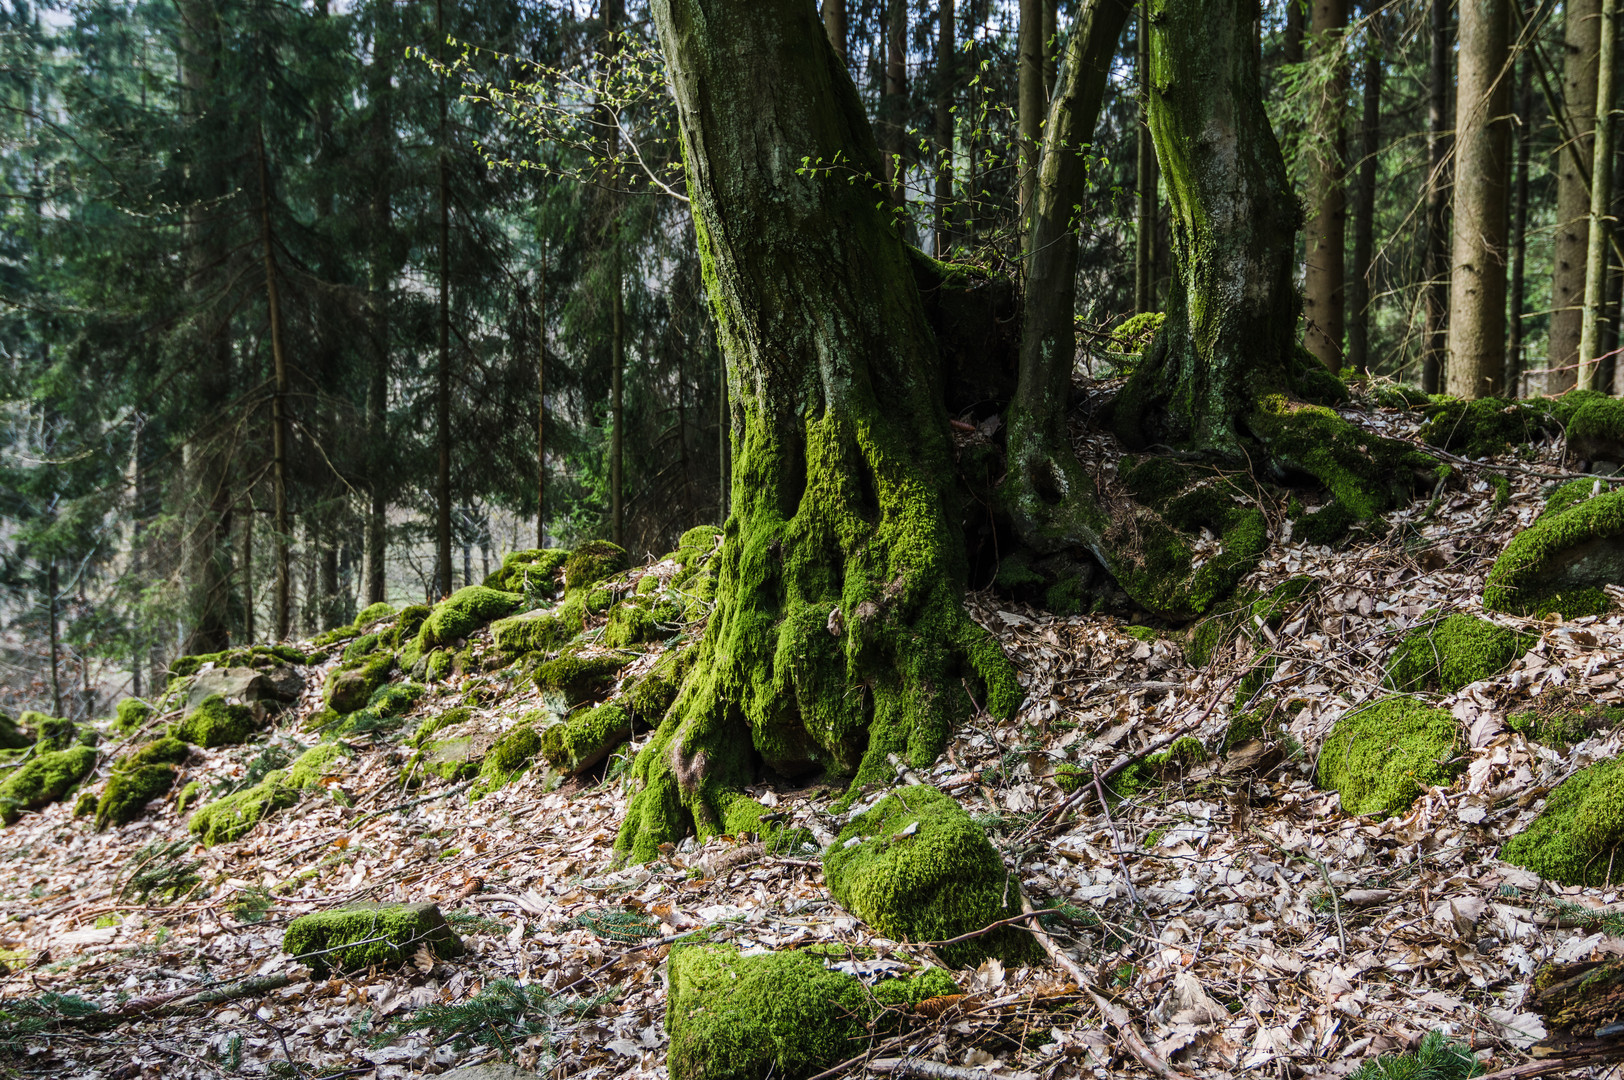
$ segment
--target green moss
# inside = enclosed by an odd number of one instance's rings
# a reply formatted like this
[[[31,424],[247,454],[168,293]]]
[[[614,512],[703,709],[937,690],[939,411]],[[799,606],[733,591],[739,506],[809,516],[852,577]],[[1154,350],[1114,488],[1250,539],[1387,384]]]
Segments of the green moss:
[[[192,752],[186,742],[171,736],[165,736],[140,746],[120,761],[117,767],[121,769],[133,769],[145,766],[164,764],[178,765],[184,763]]]
[[[317,786],[346,751],[337,743],[322,743],[306,751],[287,768],[270,772],[255,786],[214,801],[194,812],[187,827],[206,847],[236,840],[269,815],[296,805],[303,790]]]
[[[486,587],[508,592],[523,594],[552,591],[558,571],[569,556],[569,551],[561,549],[529,549],[509,553],[504,557],[501,567],[488,576],[482,584]]]
[[[292,921],[284,932],[283,951],[309,966],[319,978],[331,971],[358,971],[372,966],[401,964],[411,960],[423,945],[439,958],[451,958],[462,954],[465,947],[434,904],[357,904],[302,916]]]
[[[72,745],[66,749],[37,751],[33,758],[15,769],[0,785],[0,820],[8,825],[13,823],[22,811],[39,809],[64,797],[94,768],[97,756],[95,749],[82,745]]]
[[[9,749],[22,749],[32,746],[35,741],[33,733],[19,725],[18,721],[0,710],[0,750]]]
[[[1558,514],[1595,496],[1606,494],[1612,490],[1605,481],[1581,478],[1569,481],[1554,488],[1547,498],[1545,507],[1540,516],[1541,519]]]
[[[353,624],[357,629],[364,628],[396,614],[394,607],[388,603],[381,601],[370,605],[360,611],[357,615]]]
[[[1369,391],[1372,402],[1380,408],[1390,408],[1404,410],[1428,404],[1430,399],[1423,391],[1401,384],[1379,383],[1372,386]]]
[[[202,796],[201,782],[194,780],[187,783],[176,796],[175,803],[176,814],[181,814],[198,802]]]
[[[1453,693],[1472,683],[1500,674],[1537,642],[1537,638],[1467,614],[1457,614],[1411,631],[1395,650],[1386,679],[1388,687],[1403,692],[1429,690]]]
[[[1497,398],[1483,398],[1469,401],[1447,398],[1427,408],[1428,418],[1420,430],[1421,438],[1427,443],[1473,458],[1491,457],[1543,437],[1549,411],[1539,403],[1515,402]]]
[[[541,748],[541,739],[532,724],[522,723],[509,731],[487,751],[479,770],[479,781],[469,795],[471,800],[476,800],[507,785],[527,770],[532,760]]]
[[[1418,698],[1400,695],[1387,697],[1349,712],[1337,721],[1319,753],[1318,779],[1320,787],[1338,790],[1344,810],[1352,814],[1385,816],[1405,812],[1427,787],[1447,785],[1462,766],[1457,757],[1464,745],[1459,724],[1448,711],[1430,708]]]
[[[565,590],[572,592],[592,586],[629,568],[630,560],[624,549],[608,541],[594,540],[581,545],[572,552],[564,565]]]
[[[442,649],[436,649],[427,655],[424,676],[428,682],[435,683],[442,682],[451,675],[454,663],[454,655],[450,650]]]
[[[631,715],[619,703],[608,703],[591,708],[577,711],[568,718],[545,729],[540,736],[540,752],[545,759],[565,772],[573,774],[587,770],[602,761],[610,752],[630,738],[632,731]]]
[[[1232,748],[1255,739],[1262,739],[1267,732],[1265,710],[1249,710],[1232,715],[1221,743],[1221,753],[1227,755]]]
[[[436,715],[424,718],[415,731],[410,741],[411,745],[421,748],[437,731],[466,722],[472,715],[472,710],[464,706],[458,706]]]
[[[397,615],[391,631],[393,635],[392,647],[402,647],[404,643],[414,642],[419,634],[423,624],[433,612],[433,608],[425,603],[403,607]],[[402,667],[411,667],[403,659]]]
[[[42,751],[58,751],[67,749],[76,742],[87,742],[78,726],[68,719],[56,717],[33,711],[24,711],[19,719],[20,727],[33,732],[36,746]],[[94,745],[94,740],[89,740],[88,745]]]
[[[342,660],[347,665],[355,662],[377,650],[379,646],[381,635],[377,633],[369,633],[355,639],[347,645],[342,654]]]
[[[217,694],[207,697],[173,726],[171,735],[188,743],[206,748],[244,743],[257,729],[258,723],[252,709],[246,705],[229,704],[223,696]]]
[[[1143,312],[1126,319],[1111,332],[1108,345],[1111,351],[1123,354],[1139,354],[1148,346],[1165,321],[1166,312]]]
[[[1146,766],[1159,773],[1169,771],[1180,771],[1190,765],[1206,762],[1210,757],[1203,743],[1193,736],[1184,736],[1176,740],[1165,749],[1147,756],[1143,759]]]
[[[178,774],[172,766],[164,764],[141,764],[116,771],[109,779],[102,795],[95,808],[95,827],[99,830],[111,824],[121,825],[133,820],[140,815],[149,801],[165,794],[173,787]]]
[[[491,628],[494,642],[506,654],[514,656],[557,649],[582,632],[585,622],[586,609],[584,595],[578,593],[551,610],[534,611],[498,621]]]
[[[423,648],[449,645],[466,638],[492,621],[512,613],[524,600],[521,595],[473,585],[458,590],[436,606],[420,628],[418,640]]]
[[[1624,399],[1598,395],[1581,402],[1573,412],[1566,426],[1567,448],[1570,457],[1582,461],[1603,460],[1617,464],[1624,463]]]
[[[1545,808],[1527,829],[1508,840],[1499,852],[1501,859],[1564,885],[1603,887],[1624,882],[1624,860],[1615,856],[1624,834],[1624,764],[1619,757],[1600,761],[1573,775],[1550,793]]]
[[[877,1019],[886,1032],[882,1008],[908,1009],[929,998],[958,994],[959,989],[945,972],[933,968],[910,978],[886,980],[869,991],[856,977],[829,969],[822,955],[804,950],[743,956],[733,946],[710,944],[674,947],[670,956],[666,1024],[671,1037],[668,1065],[672,1080],[801,1080],[860,1053]]]
[[[621,669],[630,663],[631,658],[620,654],[583,655],[571,652],[537,666],[533,676],[536,685],[543,690],[555,690],[563,693],[571,706],[603,695],[615,682]]]
[[[1124,633],[1136,640],[1148,643],[1153,643],[1160,640],[1160,635],[1156,628],[1136,625],[1123,626]]]
[[[915,786],[891,793],[871,810],[850,822],[824,856],[824,874],[831,892],[840,904],[883,934],[899,941],[943,941],[1019,913],[1003,863],[985,836],[955,800],[933,788]],[[941,956],[953,965],[974,965],[990,954],[1014,963],[1034,956],[1035,946],[1028,932],[1004,927],[989,934],[941,948]],[[917,822],[917,829],[905,836],[897,836]]]
[[[386,652],[376,652],[342,664],[329,675],[324,690],[324,703],[338,713],[353,712],[364,707],[373,695],[388,679],[396,664],[396,655]]]
[[[153,707],[143,700],[136,698],[125,698],[118,703],[113,726],[115,733],[126,734],[139,728],[153,713]]]
[[[1486,579],[1482,603],[1487,610],[1538,616],[1557,611],[1567,618],[1606,613],[1613,603],[1600,586],[1624,580],[1624,489],[1575,504],[1559,513],[1545,515],[1513,537],[1495,562]]]
[[[630,601],[624,601],[611,608],[604,632],[604,644],[613,648],[622,648],[655,640],[669,635],[672,631],[661,627],[653,612],[641,605]]]
[[[209,663],[219,668],[244,667],[262,670],[286,664],[305,665],[311,661],[307,654],[289,645],[256,645],[213,653],[181,657],[172,662],[169,669],[170,679],[189,677]],[[346,637],[354,632],[352,627],[344,627]]]

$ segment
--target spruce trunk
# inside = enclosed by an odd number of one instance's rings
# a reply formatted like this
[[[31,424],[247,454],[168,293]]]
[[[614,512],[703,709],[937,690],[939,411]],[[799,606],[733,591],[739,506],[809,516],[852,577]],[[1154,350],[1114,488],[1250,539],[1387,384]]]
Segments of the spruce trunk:
[[[1592,137],[1596,116],[1596,95],[1601,34],[1601,0],[1565,0],[1562,103],[1567,122],[1559,132],[1553,163],[1557,176],[1556,228],[1553,242],[1551,309],[1545,390],[1555,394],[1573,387],[1577,379],[1588,244],[1590,193],[1589,172],[1593,156]]]

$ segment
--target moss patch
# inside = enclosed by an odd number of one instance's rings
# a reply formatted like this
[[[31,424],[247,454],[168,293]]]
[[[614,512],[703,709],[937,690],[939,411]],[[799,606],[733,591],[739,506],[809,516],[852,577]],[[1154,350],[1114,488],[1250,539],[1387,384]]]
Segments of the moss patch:
[[[654,612],[647,607],[632,601],[622,601],[611,609],[604,631],[604,644],[613,648],[621,648],[652,641],[669,635],[673,630],[662,627]]]
[[[1334,726],[1320,751],[1318,774],[1320,787],[1338,790],[1344,810],[1353,814],[1385,816],[1405,812],[1428,786],[1447,785],[1462,766],[1456,758],[1464,744],[1459,724],[1448,711],[1430,708],[1416,697],[1391,696],[1345,714]]]
[[[1624,399],[1604,396],[1584,400],[1573,413],[1567,425],[1567,449],[1570,457],[1583,461],[1601,460],[1624,465]]]
[[[1545,808],[1526,829],[1506,842],[1499,853],[1502,860],[1532,871],[1549,880],[1566,885],[1601,887],[1624,882],[1624,858],[1616,858],[1618,846],[1624,839],[1624,761],[1614,758],[1598,762],[1575,774],[1550,793]]]
[[[182,741],[205,748],[242,744],[259,728],[253,709],[248,706],[228,703],[222,695],[209,695],[172,727],[171,734]]]
[[[621,669],[630,663],[631,658],[620,654],[583,655],[578,653],[568,653],[539,665],[533,675],[536,685],[543,690],[555,690],[563,693],[571,706],[603,695],[615,682]]]
[[[118,703],[112,727],[116,733],[126,734],[139,728],[153,713],[153,707],[143,700],[136,698],[125,698]]]
[[[465,952],[461,940],[452,932],[436,905],[426,903],[409,904],[359,904],[301,916],[288,925],[283,937],[283,951],[309,966],[319,978],[331,971],[356,971],[377,965],[401,964],[411,959],[422,945],[441,958],[452,958]]]
[[[540,752],[545,759],[565,772],[573,774],[587,770],[600,762],[632,735],[631,716],[620,703],[607,703],[595,707],[577,711],[567,719],[544,730],[540,738]]]
[[[288,664],[303,665],[309,662],[309,656],[294,647],[285,645],[257,645],[248,647],[180,657],[171,663],[169,670],[170,679],[188,677],[195,674],[205,666],[211,664],[218,668],[245,667],[262,670]],[[354,628],[345,627],[352,632]]]
[[[1467,614],[1454,614],[1436,623],[1413,630],[1401,641],[1394,654],[1387,676],[1387,686],[1402,692],[1429,690],[1453,693],[1472,683],[1500,674],[1537,642],[1537,638]]]
[[[206,847],[238,839],[265,817],[277,811],[297,805],[302,790],[317,785],[344,751],[337,743],[323,743],[305,752],[286,769],[270,772],[255,786],[219,799],[199,809],[189,821],[188,828]]]
[[[177,776],[176,770],[170,765],[158,764],[146,764],[120,770],[111,776],[95,808],[95,827],[99,830],[111,824],[123,824],[133,820],[140,815],[149,801],[165,794],[172,788]]]
[[[502,591],[526,595],[553,590],[558,570],[571,553],[563,549],[528,549],[512,552],[504,557],[501,567],[486,577],[482,584],[486,587]]]
[[[470,795],[471,800],[476,800],[506,785],[526,771],[530,763],[541,748],[542,740],[532,725],[522,723],[502,736],[487,752],[480,767],[480,779]]]
[[[64,797],[94,768],[97,756],[95,749],[82,745],[74,745],[62,750],[37,752],[35,757],[14,770],[4,782],[0,782],[0,820],[8,825],[13,823],[22,811],[39,809]]]
[[[846,826],[824,857],[824,872],[830,891],[843,906],[882,933],[899,941],[943,941],[1019,913],[1018,905],[1005,897],[1019,892],[1012,884],[1006,891],[1008,873],[986,836],[954,799],[932,788],[917,786],[894,792]],[[987,935],[943,947],[940,954],[951,964],[970,967],[990,955],[1014,963],[1034,956],[1036,947],[1029,933],[1007,926]]]
[[[475,585],[459,589],[435,607],[420,629],[418,639],[423,648],[448,645],[465,638],[492,621],[512,613],[524,600],[521,595]]]
[[[628,569],[630,564],[629,557],[624,549],[608,541],[594,540],[581,545],[572,552],[564,564],[564,575],[566,591],[572,591],[587,588]]]
[[[744,957],[732,946],[707,944],[674,948],[670,958],[666,1028],[672,1038],[668,1061],[672,1080],[764,1080],[769,1076],[791,1080],[811,1076],[859,1053],[884,1007],[909,1008],[925,1000],[960,992],[947,973],[932,968],[912,978],[887,980],[868,991],[856,977],[829,969],[822,955],[809,951],[789,951]]]
[[[1425,442],[1471,458],[1485,458],[1504,453],[1513,447],[1539,439],[1550,422],[1549,409],[1541,402],[1518,402],[1495,398],[1483,398],[1469,401],[1453,398],[1444,398],[1427,407],[1428,418],[1419,432]]]
[[[1563,748],[1582,741],[1596,734],[1615,729],[1624,723],[1624,708],[1602,706],[1562,688],[1548,691],[1535,701],[1534,708],[1513,715],[1507,719],[1507,728],[1535,741]]]
[[[336,712],[347,713],[363,708],[372,696],[388,679],[396,664],[396,656],[388,652],[374,652],[346,662],[329,675],[324,692],[324,703]]]
[[[1624,581],[1624,489],[1580,502],[1556,514],[1547,514],[1513,537],[1488,573],[1482,602],[1487,610],[1538,616],[1555,611],[1568,618],[1605,613],[1613,604],[1601,586]]]

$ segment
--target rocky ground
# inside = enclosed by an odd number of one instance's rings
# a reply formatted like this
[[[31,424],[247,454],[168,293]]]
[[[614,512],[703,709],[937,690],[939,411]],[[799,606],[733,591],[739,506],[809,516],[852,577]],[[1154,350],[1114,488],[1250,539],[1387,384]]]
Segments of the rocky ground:
[[[1244,585],[1267,595],[1292,578],[1312,579],[1300,594],[1202,641],[1207,663],[1191,665],[1192,635],[1103,615],[1058,617],[979,593],[971,605],[1020,666],[1027,704],[1012,722],[973,719],[934,766],[897,777],[949,793],[985,828],[1033,904],[1050,906],[1047,962],[1008,967],[995,959],[952,973],[963,995],[933,999],[867,1055],[833,1074],[977,1075],[915,1067],[926,1060],[993,1076],[1338,1074],[1442,1030],[1470,1047],[1491,1071],[1524,1063],[1549,1033],[1524,1000],[1541,964],[1619,955],[1613,889],[1555,885],[1495,855],[1536,816],[1548,790],[1586,764],[1617,754],[1624,732],[1604,725],[1543,743],[1509,724],[1521,712],[1559,700],[1623,707],[1624,616],[1488,618],[1531,637],[1508,669],[1452,692],[1418,692],[1460,722],[1459,770],[1392,817],[1354,816],[1316,782],[1316,765],[1335,721],[1378,696],[1404,635],[1444,613],[1480,613],[1485,574],[1510,537],[1534,519],[1561,473],[1554,440],[1464,470],[1464,484],[1388,517],[1383,530],[1332,549],[1293,541],[1287,517],[1270,512],[1274,547]],[[772,853],[746,835],[685,844],[650,865],[612,870],[612,845],[628,796],[604,766],[575,777],[538,763],[470,804],[470,777],[424,770],[411,741],[425,720],[462,706],[470,739],[487,746],[548,701],[507,674],[451,670],[397,719],[339,737],[347,748],[291,806],[272,812],[240,838],[201,847],[172,797],[195,779],[199,794],[300,756],[345,640],[301,673],[305,687],[261,741],[192,751],[170,796],[133,821],[100,830],[67,799],[23,815],[0,834],[0,1072],[28,1077],[418,1077],[505,1055],[555,1077],[666,1076],[664,960],[676,935],[702,930],[749,953],[822,943],[865,979],[935,958],[929,949],[883,939],[831,899],[815,846]],[[420,949],[407,963],[318,978],[281,951],[293,918],[360,901],[435,901],[467,949],[449,960]],[[827,845],[846,821],[829,810],[839,790],[762,785],[750,794]],[[1347,414],[1382,434],[1413,438],[1420,414],[1389,408]],[[88,792],[102,794],[121,748],[139,740],[107,734]],[[1186,736],[1204,751],[1123,769]],[[518,1011],[454,1009],[511,991],[520,985]],[[1107,811],[1095,796],[1097,775],[1113,791]]]

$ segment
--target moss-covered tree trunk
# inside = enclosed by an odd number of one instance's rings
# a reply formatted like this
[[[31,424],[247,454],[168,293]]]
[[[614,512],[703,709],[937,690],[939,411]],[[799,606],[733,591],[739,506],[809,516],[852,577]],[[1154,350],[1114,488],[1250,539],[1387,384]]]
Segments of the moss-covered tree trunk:
[[[620,851],[641,860],[694,826],[702,836],[754,818],[738,793],[760,762],[788,774],[825,767],[864,780],[891,776],[890,753],[921,765],[939,753],[953,722],[979,703],[1008,716],[1021,699],[1011,668],[995,642],[964,612],[964,547],[946,512],[954,471],[936,348],[904,250],[885,204],[881,155],[854,87],[808,0],[657,0],[653,7],[677,104],[693,217],[728,371],[734,470],[716,602],[693,672],[633,771],[641,784],[619,838]]]

